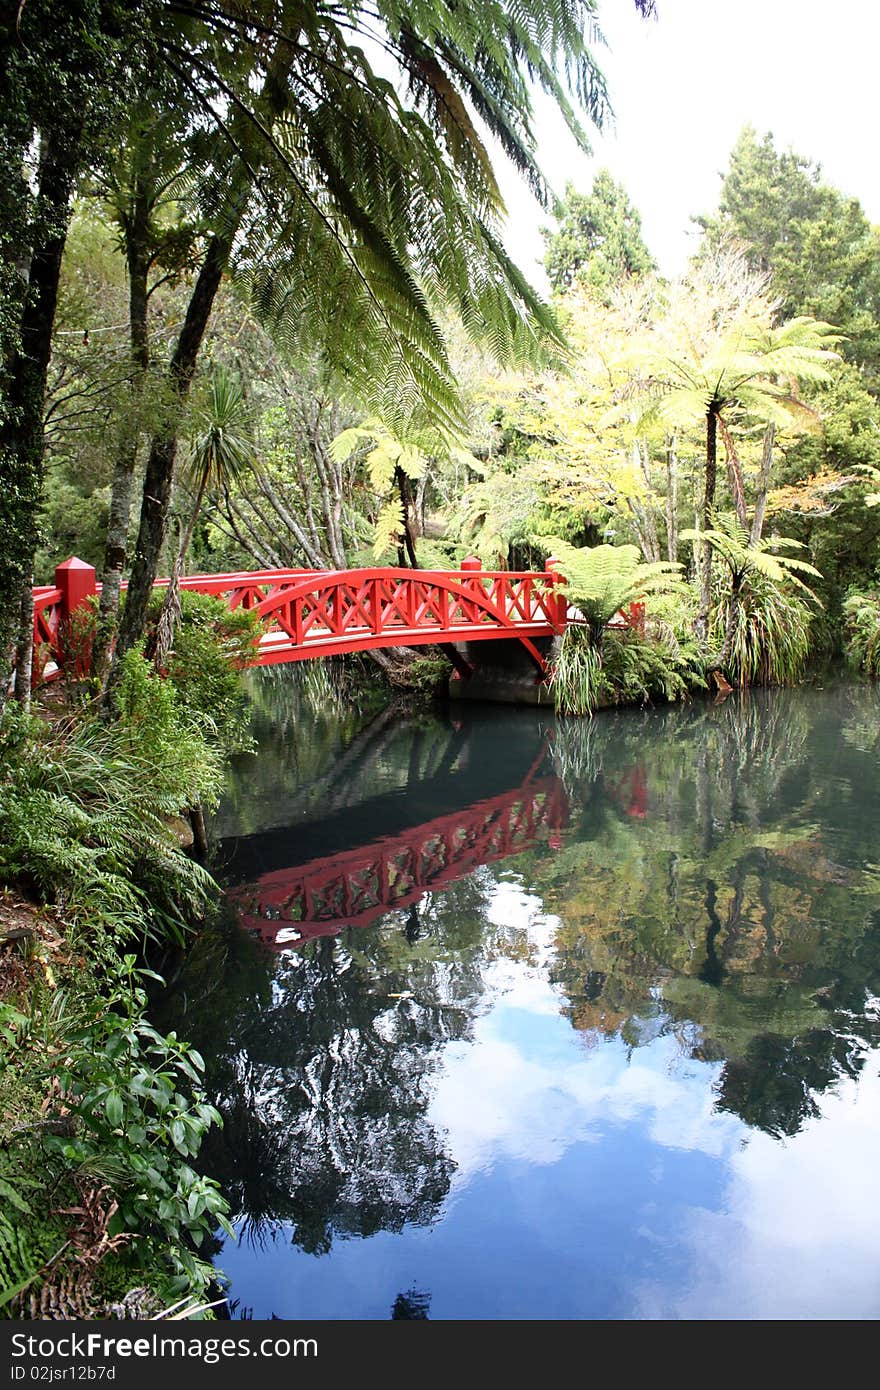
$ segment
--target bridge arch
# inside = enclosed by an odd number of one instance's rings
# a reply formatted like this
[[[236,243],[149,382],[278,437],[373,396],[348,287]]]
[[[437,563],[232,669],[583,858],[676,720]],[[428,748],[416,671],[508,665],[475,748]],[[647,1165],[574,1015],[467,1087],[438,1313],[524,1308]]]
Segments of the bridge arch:
[[[543,675],[545,665],[534,639],[553,636],[565,627],[565,602],[558,588],[561,577],[550,571],[538,573],[481,570],[474,567],[462,572],[430,571],[389,568],[316,572],[281,583],[252,607],[268,626],[255,664],[273,664],[367,649],[511,638],[521,642]]]

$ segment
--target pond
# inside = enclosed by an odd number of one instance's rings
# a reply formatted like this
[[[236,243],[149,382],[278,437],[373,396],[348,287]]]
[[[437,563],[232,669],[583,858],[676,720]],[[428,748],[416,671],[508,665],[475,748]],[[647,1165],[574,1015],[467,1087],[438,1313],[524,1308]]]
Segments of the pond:
[[[875,1199],[880,1112],[880,690],[847,684],[754,694],[679,709],[602,713],[592,721],[558,720],[546,711],[477,706],[417,715],[310,712],[293,672],[257,687],[259,754],[239,761],[215,824],[218,871],[229,885],[227,922],[197,942],[169,991],[161,1020],[189,1037],[206,1057],[209,1090],[226,1123],[206,1141],[200,1161],[230,1196],[238,1238],[217,1253],[238,1316],[320,1319],[871,1318],[880,1315],[880,1205]]]

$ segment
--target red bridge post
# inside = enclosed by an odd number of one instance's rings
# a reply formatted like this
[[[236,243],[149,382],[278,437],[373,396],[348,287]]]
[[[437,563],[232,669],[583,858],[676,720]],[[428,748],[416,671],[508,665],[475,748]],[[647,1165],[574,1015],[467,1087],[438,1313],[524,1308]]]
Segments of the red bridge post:
[[[549,557],[545,564],[545,570],[554,576],[554,581],[559,587],[556,593],[556,607],[557,621],[562,632],[567,624],[568,602],[563,586],[567,583],[566,577],[558,572],[558,560],[554,557]]]
[[[85,650],[81,652],[73,650],[74,640],[73,614],[97,593],[96,574],[95,568],[75,557],[71,557],[66,561],[58,565],[55,570],[55,585],[61,592],[60,609],[58,629],[59,649],[56,653],[56,659],[60,667],[64,660],[72,657],[75,663],[77,677],[85,676],[89,662],[89,652]]]
[[[482,562],[478,557],[471,555],[462,560],[460,568],[463,573],[473,573],[482,571]],[[468,592],[478,587],[478,581],[473,580],[469,582],[463,582],[463,586]],[[476,605],[472,611],[472,616],[476,618],[477,614]]]

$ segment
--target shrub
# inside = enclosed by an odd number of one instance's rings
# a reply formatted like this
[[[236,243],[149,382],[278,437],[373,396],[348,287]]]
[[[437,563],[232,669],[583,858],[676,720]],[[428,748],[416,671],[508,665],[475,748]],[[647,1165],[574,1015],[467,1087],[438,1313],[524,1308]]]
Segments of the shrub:
[[[181,714],[175,687],[153,676],[142,656],[134,650],[125,656],[118,691],[119,720],[106,724],[93,715],[50,727],[7,706],[0,726],[0,881],[21,881],[41,898],[59,904],[71,923],[86,921],[123,937],[135,934],[180,938],[190,922],[203,914],[214,881],[182,852],[167,818],[200,799],[213,800],[220,792],[222,767],[219,755]]]
[[[219,1225],[229,1232],[226,1203],[216,1183],[195,1173],[192,1165],[206,1130],[221,1119],[203,1094],[201,1056],[173,1034],[161,1035],[144,1020],[146,997],[133,955],[109,964],[99,980],[80,968],[56,989],[37,989],[17,1008],[0,1008],[4,1053],[0,1061],[4,1107],[32,1088],[43,1095],[39,1122],[0,1130],[0,1315],[84,1317],[108,1316],[102,1309],[112,1284],[123,1291],[146,1280],[166,1304],[185,1294],[201,1300],[215,1272],[201,1251]],[[51,1204],[44,1201],[47,1185],[54,1195]],[[54,1059],[48,1076],[47,1053]]]
[[[813,614],[806,599],[794,590],[756,572],[751,574],[735,599],[726,586],[712,611],[710,638],[717,650],[722,647],[732,618],[733,629],[726,666],[736,685],[790,685],[802,675],[810,653]]]
[[[657,632],[644,636],[632,630],[606,629],[600,648],[593,642],[587,627],[570,623],[565,631],[551,676],[551,684],[557,709],[562,713],[589,715],[600,705],[643,704],[655,700],[672,702],[685,698],[691,689],[706,687],[703,666],[694,644],[680,641],[665,626]]]
[[[592,639],[590,629],[584,625],[569,624],[563,633],[558,652],[550,673],[550,685],[557,710],[561,713],[583,716],[590,716],[599,703],[603,692],[601,653]]]
[[[181,708],[195,725],[227,754],[249,751],[253,746],[249,731],[249,707],[242,685],[240,672],[249,662],[262,629],[257,615],[242,609],[230,610],[221,599],[183,590],[180,595],[181,616],[176,628],[173,648],[165,673],[177,690]],[[162,600],[160,592],[153,600],[148,613],[148,634],[146,644],[149,651]]]
[[[701,663],[695,648],[642,636],[635,631],[612,631],[607,632],[603,647],[603,662],[602,677],[604,692],[610,701],[617,704],[649,703],[654,700],[673,702],[686,698],[690,690],[705,685]]]
[[[848,660],[856,667],[872,678],[880,678],[880,593],[854,591],[849,594],[843,603],[844,625],[844,643]]]

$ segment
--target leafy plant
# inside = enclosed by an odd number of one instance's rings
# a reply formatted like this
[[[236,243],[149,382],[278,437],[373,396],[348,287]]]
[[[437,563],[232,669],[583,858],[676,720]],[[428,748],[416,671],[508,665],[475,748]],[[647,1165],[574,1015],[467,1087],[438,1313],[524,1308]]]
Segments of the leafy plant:
[[[590,631],[586,627],[570,624],[566,629],[561,640],[558,654],[551,669],[550,684],[557,710],[562,713],[584,716],[590,716],[599,703],[603,690],[601,653],[591,637]]]
[[[191,1165],[207,1129],[221,1120],[217,1110],[206,1102],[200,1085],[204,1064],[200,1054],[172,1033],[164,1037],[143,1019],[146,995],[133,956],[124,956],[101,1014],[68,1043],[68,1055],[59,1073],[59,1100],[78,1121],[73,1137],[47,1136],[45,1146],[79,1172],[106,1180],[120,1203],[111,1228],[139,1234],[139,1259],[146,1261],[156,1243],[175,1269],[171,1290],[204,1292],[206,1271],[189,1246],[200,1247],[219,1225],[232,1236],[225,1202],[216,1183],[195,1173]]]
[[[821,578],[819,571],[806,561],[778,552],[803,549],[801,543],[789,537],[752,538],[735,515],[716,515],[714,529],[705,532],[683,531],[681,539],[700,539],[725,562],[728,577],[711,615],[710,637],[718,650],[717,666],[731,672],[738,684],[790,684],[802,671],[808,655],[811,618],[809,603],[819,606],[819,600],[800,575]]]
[[[127,654],[119,688],[120,718],[111,724],[90,716],[51,728],[8,708],[0,725],[0,875],[6,882],[19,881],[40,897],[61,906],[69,923],[88,922],[92,931],[104,930],[115,936],[149,935],[181,937],[191,922],[202,916],[214,885],[209,875],[181,851],[169,818],[202,796],[216,796],[220,786],[220,759],[190,723],[181,718],[175,687],[154,677],[138,652]]]
[[[184,590],[180,596],[180,617],[175,629],[173,647],[165,658],[164,672],[176,691],[176,707],[199,733],[226,755],[250,750],[253,746],[249,731],[249,706],[242,684],[241,671],[253,657],[253,650],[262,630],[259,617],[243,609],[230,610],[221,599]],[[161,601],[156,599],[147,614],[151,625],[159,620]]]
[[[602,545],[591,548],[576,548],[558,537],[550,537],[549,542],[560,571],[566,576],[565,596],[581,613],[589,629],[593,643],[600,648],[605,626],[620,609],[651,594],[683,591],[680,565],[666,562],[644,563],[636,545]]]
[[[633,631],[614,631],[607,634],[603,649],[602,690],[609,700],[619,704],[644,704],[656,700],[673,702],[686,698],[690,690],[705,683],[698,664],[665,643],[648,639]]]
[[[872,678],[880,678],[880,593],[873,592],[869,593],[852,592],[843,603],[845,648],[849,661]]]
[[[813,615],[807,602],[789,586],[781,587],[762,573],[754,573],[735,599],[729,589],[723,589],[712,614],[710,642],[721,645],[726,653],[723,665],[736,684],[787,685],[794,683],[803,672],[810,654]]]

